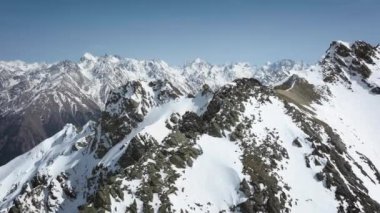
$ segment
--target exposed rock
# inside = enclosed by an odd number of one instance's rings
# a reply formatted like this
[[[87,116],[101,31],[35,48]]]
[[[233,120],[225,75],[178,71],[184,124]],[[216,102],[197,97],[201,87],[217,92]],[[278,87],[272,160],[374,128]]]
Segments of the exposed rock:
[[[372,64],[373,62],[372,57],[375,56],[375,48],[369,44],[363,41],[356,41],[352,46],[352,48],[355,54],[359,59],[363,59],[366,63]]]
[[[292,144],[297,147],[302,147],[302,145],[299,141],[297,137],[296,139],[293,140]]]
[[[316,174],[315,177],[318,181],[323,181],[324,177],[324,174],[321,172],[320,172]]]
[[[188,138],[182,133],[178,131],[177,131],[173,133],[168,136],[165,140],[165,144],[169,145],[170,146],[175,146],[173,147],[179,146],[184,143],[188,141]]]
[[[98,209],[101,208],[105,209],[109,211],[111,211],[110,204],[111,206],[110,193],[109,189],[105,188],[102,188],[98,190],[95,195],[94,206],[94,207]]]
[[[181,168],[185,168],[186,166],[184,160],[179,157],[180,156],[174,155],[169,158],[170,162],[176,166],[176,167]]]
[[[315,103],[320,103],[320,102],[322,98],[321,92],[316,89],[314,85],[310,84],[306,79],[301,78],[296,75],[291,75],[293,76],[289,77],[287,81],[286,81],[282,84],[275,87],[274,88],[278,95],[279,95],[286,100],[295,104],[301,108],[307,110],[303,105],[309,106],[310,104]]]
[[[380,87],[375,87],[370,90],[371,92],[371,93],[379,95],[380,93]]]
[[[157,143],[154,138],[147,136],[142,135],[138,135],[133,138],[132,139],[128,145],[127,149],[124,153],[120,158],[118,162],[121,167],[125,168],[138,162],[149,149],[152,146]]]

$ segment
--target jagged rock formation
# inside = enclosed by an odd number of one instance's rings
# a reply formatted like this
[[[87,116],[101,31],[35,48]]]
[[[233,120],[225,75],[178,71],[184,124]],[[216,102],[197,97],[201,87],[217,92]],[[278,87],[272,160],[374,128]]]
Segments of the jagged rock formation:
[[[332,82],[341,81],[347,84],[348,88],[351,83],[350,80],[354,79],[353,76],[359,76],[355,79],[362,82],[366,86],[370,88],[372,92],[376,93],[379,87],[377,83],[379,77],[377,73],[378,69],[376,62],[380,59],[379,56],[379,47],[374,47],[367,43],[362,41],[358,41],[350,45],[346,43],[338,41],[336,41],[331,44],[326,56],[321,63],[324,69],[324,81],[328,82]],[[372,74],[373,70],[376,73]]]
[[[295,69],[288,71],[288,77],[272,87],[253,78],[239,78],[218,88],[213,85],[203,85],[199,91],[190,91],[168,79],[156,80],[132,80],[110,91],[99,119],[80,128],[68,124],[59,132],[23,155],[0,167],[0,212],[166,212],[307,212],[311,209],[317,212],[380,212],[380,168],[378,136],[380,98],[371,90],[379,83],[380,51],[362,42],[347,45],[340,42],[333,42],[320,64],[301,70]],[[367,66],[370,71],[363,75],[357,66],[347,66],[348,61],[358,60],[362,66]],[[345,56],[345,67],[338,60]],[[340,51],[339,44],[347,47]],[[196,79],[196,73],[191,74]]]

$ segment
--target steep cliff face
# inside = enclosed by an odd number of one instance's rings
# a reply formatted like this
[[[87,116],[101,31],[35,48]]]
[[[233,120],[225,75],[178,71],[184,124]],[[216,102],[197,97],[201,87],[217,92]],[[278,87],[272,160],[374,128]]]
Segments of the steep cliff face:
[[[380,124],[379,96],[372,91],[379,83],[379,50],[373,47],[356,50],[360,46],[369,46],[360,41],[351,45],[334,41],[321,63],[304,69],[289,69],[286,76],[274,86],[268,86],[253,78],[240,78],[218,87],[206,84],[197,91],[188,90],[171,80],[132,80],[110,91],[101,114],[96,122],[89,122],[81,128],[68,124],[54,136],[45,140],[31,150],[0,168],[0,212],[187,212],[307,212],[311,209],[316,212],[380,212],[380,165],[378,135]],[[355,59],[369,68],[368,76],[361,74],[357,67],[346,65]],[[338,48],[340,44],[344,46],[349,56]]]

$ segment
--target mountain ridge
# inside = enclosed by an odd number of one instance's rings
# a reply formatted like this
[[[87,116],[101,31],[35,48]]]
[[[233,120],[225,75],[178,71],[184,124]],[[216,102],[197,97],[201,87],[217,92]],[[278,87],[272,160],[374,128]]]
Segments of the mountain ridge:
[[[112,55],[96,56],[87,53],[77,62],[66,60],[52,64],[40,63],[28,63],[20,61],[10,62],[0,62],[0,71],[1,75],[0,84],[0,118],[1,122],[0,129],[1,136],[0,141],[0,164],[3,164],[18,155],[28,150],[40,141],[52,135],[62,128],[65,123],[70,123],[81,126],[91,119],[96,120],[104,106],[110,90],[122,85],[131,80],[153,80],[158,79],[171,81],[182,91],[196,92],[203,84],[207,84],[214,89],[237,78],[244,77],[252,77],[254,70],[246,64],[236,63],[225,65],[212,65],[199,59],[180,67],[171,67],[165,62],[161,60],[140,60],[124,58]],[[265,75],[262,71],[259,76],[265,76],[268,83],[271,78]],[[26,140],[30,137],[34,138],[31,143]],[[71,104],[66,104],[69,99]]]
[[[205,84],[197,91],[186,90],[167,79],[132,80],[110,91],[99,119],[80,128],[68,124],[57,134],[38,145],[33,149],[0,168],[0,212],[76,212],[220,212],[304,212],[312,209],[318,212],[380,212],[380,166],[378,136],[380,98],[372,89],[379,85],[380,51],[371,46],[370,60],[354,50],[361,42],[346,46],[344,55],[335,49],[341,47],[339,43],[332,43],[326,56],[321,63],[302,69],[289,70],[286,77],[273,85],[268,86],[254,78],[239,78],[215,88]],[[367,75],[357,68],[364,65],[371,71]],[[357,66],[350,66],[353,60],[358,60]]]

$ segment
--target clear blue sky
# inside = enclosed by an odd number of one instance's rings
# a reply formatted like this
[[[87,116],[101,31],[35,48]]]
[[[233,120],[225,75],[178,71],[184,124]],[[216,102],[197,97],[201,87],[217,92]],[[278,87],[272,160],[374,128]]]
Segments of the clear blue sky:
[[[141,59],[162,59],[171,64],[179,65],[197,57],[216,63],[244,61],[256,64],[287,58],[309,62],[316,62],[327,48],[332,40],[365,40],[377,45],[380,40],[380,0],[374,0],[216,0],[135,0],[129,1],[97,0],[1,0],[0,11],[0,60],[8,60],[19,59],[29,61],[44,61],[51,62],[65,59],[78,60],[86,51],[97,55],[112,54]]]

